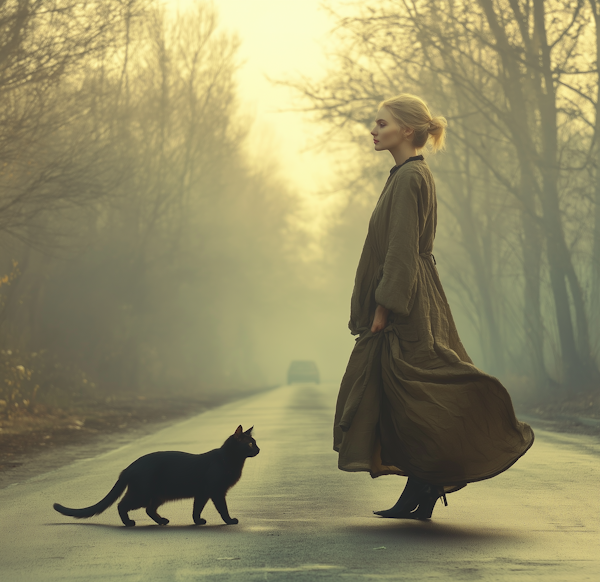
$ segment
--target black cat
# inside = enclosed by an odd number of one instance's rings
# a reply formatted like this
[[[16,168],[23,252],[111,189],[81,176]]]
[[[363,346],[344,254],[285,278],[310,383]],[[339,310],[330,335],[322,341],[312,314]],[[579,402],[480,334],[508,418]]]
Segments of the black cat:
[[[139,458],[121,472],[118,480],[106,497],[93,506],[81,509],[72,509],[54,503],[54,509],[64,515],[79,518],[88,518],[103,512],[117,500],[127,487],[127,492],[118,505],[118,511],[121,519],[125,526],[135,526],[135,521],[129,519],[128,511],[145,507],[148,515],[159,525],[167,525],[169,520],[158,515],[157,510],[164,502],[194,497],[193,520],[196,525],[203,525],[207,521],[201,517],[201,513],[210,498],[226,524],[237,524],[239,520],[230,517],[226,502],[226,493],[240,478],[246,458],[255,456],[260,452],[251,433],[254,427],[244,432],[241,424],[220,448],[198,455],[182,452],[171,451],[150,453]]]

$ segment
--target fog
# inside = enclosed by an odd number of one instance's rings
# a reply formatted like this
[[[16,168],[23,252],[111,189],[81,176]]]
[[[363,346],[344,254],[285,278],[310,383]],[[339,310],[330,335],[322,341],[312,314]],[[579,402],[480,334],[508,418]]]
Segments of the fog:
[[[438,184],[439,218],[435,257],[462,339],[478,366],[501,377],[516,399],[539,400],[598,388],[600,342],[600,141],[598,137],[598,69],[600,7],[594,2],[473,1],[371,2],[290,3],[126,0],[29,2],[10,1],[0,5],[0,296],[1,400],[26,407],[36,400],[123,394],[192,394],[243,390],[282,383],[291,359],[315,360],[325,381],[339,382],[353,344],[347,326],[354,273],[371,213],[393,161],[389,154],[372,152],[369,130],[380,100],[400,92],[416,93],[449,122],[448,151],[427,156]]]

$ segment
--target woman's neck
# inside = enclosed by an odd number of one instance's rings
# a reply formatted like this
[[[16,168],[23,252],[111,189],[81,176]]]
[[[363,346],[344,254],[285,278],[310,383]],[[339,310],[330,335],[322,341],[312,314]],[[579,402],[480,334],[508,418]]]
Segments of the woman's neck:
[[[393,151],[389,150],[394,158],[396,165],[400,165],[410,158],[416,156],[418,152],[416,148],[410,143],[403,142]]]

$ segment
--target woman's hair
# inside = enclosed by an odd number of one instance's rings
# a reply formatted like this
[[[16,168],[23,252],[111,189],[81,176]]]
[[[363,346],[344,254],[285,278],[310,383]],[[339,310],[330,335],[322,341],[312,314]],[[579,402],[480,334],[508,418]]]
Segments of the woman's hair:
[[[414,130],[413,144],[417,150],[424,148],[430,135],[432,139],[431,150],[435,152],[444,148],[447,123],[446,119],[442,116],[432,117],[428,107],[424,101],[418,97],[410,94],[404,93],[383,101],[380,106],[385,106],[400,125]]]

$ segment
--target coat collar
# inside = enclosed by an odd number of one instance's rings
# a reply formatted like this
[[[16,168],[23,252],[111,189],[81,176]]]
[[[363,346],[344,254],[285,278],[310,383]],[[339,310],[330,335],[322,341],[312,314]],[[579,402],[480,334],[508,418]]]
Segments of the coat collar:
[[[424,160],[424,159],[423,155],[416,155],[418,156],[414,156],[410,157],[401,164],[395,166],[391,168],[390,173],[390,177],[399,169],[406,164],[411,161]]]

